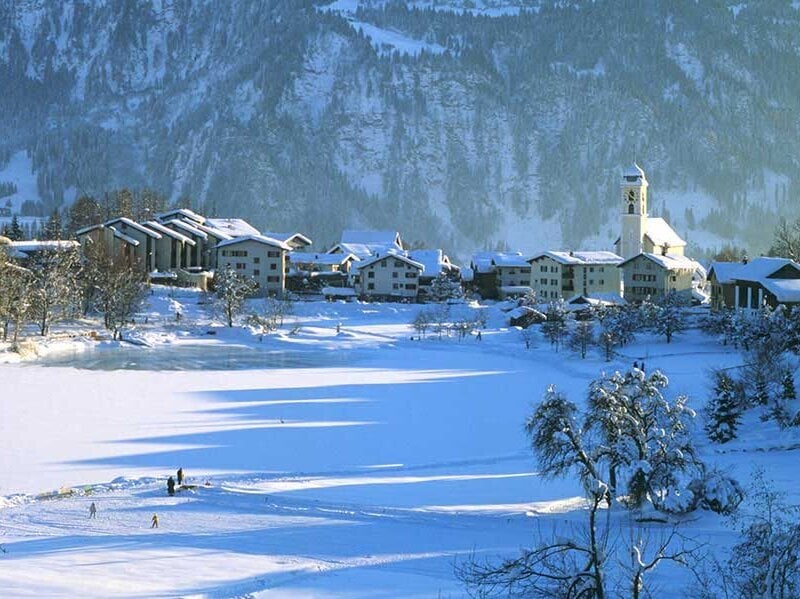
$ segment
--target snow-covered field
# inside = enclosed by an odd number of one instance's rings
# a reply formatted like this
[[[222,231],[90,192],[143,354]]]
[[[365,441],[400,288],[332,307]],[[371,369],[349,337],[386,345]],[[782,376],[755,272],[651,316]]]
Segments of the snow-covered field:
[[[462,597],[465,592],[453,575],[453,564],[471,554],[509,556],[535,541],[537,531],[582,520],[581,490],[574,480],[544,480],[537,475],[523,429],[525,418],[550,382],[580,401],[588,382],[604,370],[628,367],[635,358],[670,375],[669,395],[686,392],[699,408],[706,400],[709,368],[738,365],[740,356],[697,332],[687,332],[671,344],[644,335],[616,362],[606,363],[598,353],[583,360],[568,352],[554,353],[544,340],[526,352],[517,331],[506,327],[499,308],[456,306],[455,310],[485,309],[490,317],[482,338],[413,340],[409,323],[419,306],[301,303],[279,333],[259,339],[248,331],[214,326],[191,292],[171,297],[159,290],[126,337],[144,346],[122,347],[111,342],[51,341],[43,358],[0,364],[0,546],[0,588],[3,596],[414,597]],[[744,423],[742,439],[718,449],[697,436],[706,459],[732,471],[745,484],[757,464],[797,501],[793,472],[800,436],[751,419]],[[686,532],[721,549],[735,538],[722,518],[704,513],[687,525]],[[164,482],[181,466],[196,487],[168,498]],[[46,500],[38,495],[64,487],[74,494]],[[90,502],[97,504],[97,519],[88,519]],[[159,515],[159,529],[149,528],[153,513]]]

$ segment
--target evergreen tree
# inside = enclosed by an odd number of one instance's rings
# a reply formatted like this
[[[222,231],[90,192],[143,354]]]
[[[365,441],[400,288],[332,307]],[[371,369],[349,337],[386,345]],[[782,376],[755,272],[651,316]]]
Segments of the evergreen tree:
[[[24,234],[16,215],[13,215],[11,223],[5,234],[11,241],[20,241],[24,239]]]
[[[95,199],[90,196],[83,195],[75,200],[75,201],[69,209],[69,228],[71,233],[83,228],[98,224],[103,221],[101,206]]]
[[[44,239],[51,240],[60,240],[63,236],[63,229],[61,216],[58,210],[54,210],[46,223],[43,235]]]
[[[463,296],[460,284],[443,273],[440,273],[432,282],[431,286],[430,297],[433,302],[444,302],[451,299],[457,299]]]
[[[707,422],[705,428],[706,434],[711,441],[718,443],[725,443],[736,438],[736,433],[741,417],[741,406],[740,402],[741,388],[734,380],[723,371],[717,369],[713,374],[714,380],[713,395],[706,408]]]

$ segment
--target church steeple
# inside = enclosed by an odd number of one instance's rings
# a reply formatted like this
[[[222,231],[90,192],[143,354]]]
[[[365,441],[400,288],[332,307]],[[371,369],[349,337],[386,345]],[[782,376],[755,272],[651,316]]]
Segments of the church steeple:
[[[620,240],[620,255],[626,260],[642,253],[643,241],[647,228],[647,193],[648,183],[643,170],[635,162],[623,172],[621,186],[622,229]]]

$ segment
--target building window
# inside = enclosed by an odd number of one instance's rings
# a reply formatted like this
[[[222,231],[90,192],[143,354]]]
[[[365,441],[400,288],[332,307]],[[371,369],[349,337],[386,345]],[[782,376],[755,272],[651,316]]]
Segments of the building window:
[[[531,273],[531,268],[520,268],[520,273],[522,274],[526,274]]]
[[[254,265],[255,264],[259,264],[260,262],[260,257],[257,256],[253,258]]]
[[[367,278],[372,279],[374,279],[375,275],[375,272],[371,270],[372,271],[368,271],[367,276]]]
[[[417,286],[416,284],[406,284],[405,287],[408,290],[416,290]]]
[[[277,264],[275,263],[271,263],[270,266],[270,270],[277,270]]]
[[[599,285],[601,285],[601,286],[605,284],[604,279],[600,279],[599,281]]]
[[[393,289],[397,290],[398,288],[399,290],[399,284],[397,283],[393,283]]]
[[[592,279],[589,280],[589,285],[594,285],[594,280]]]
[[[268,276],[267,278],[267,282],[270,283],[278,283],[280,280],[281,279],[277,276]]]
[[[253,274],[255,276],[260,276],[260,270],[258,269],[254,269]]]
[[[558,280],[554,279],[551,279],[550,282],[550,284],[554,286],[558,285]]]
[[[392,274],[392,278],[397,278],[399,277],[399,273],[397,271],[393,271]]]
[[[385,259],[381,261],[380,264],[381,267],[385,267],[387,266],[387,262]]]
[[[280,252],[278,251],[271,250],[267,252],[267,257],[272,258],[279,258],[280,256]]]
[[[403,266],[403,262],[399,260],[395,260],[394,262],[394,266],[397,268],[402,268]]]
[[[416,278],[417,277],[417,273],[415,272],[406,272],[405,274],[405,278],[410,279]]]
[[[368,282],[367,289],[370,290],[374,290],[375,288],[375,284],[371,282],[369,284]]]
[[[236,268],[237,270],[241,270],[246,269],[246,264],[244,263],[236,263]]]

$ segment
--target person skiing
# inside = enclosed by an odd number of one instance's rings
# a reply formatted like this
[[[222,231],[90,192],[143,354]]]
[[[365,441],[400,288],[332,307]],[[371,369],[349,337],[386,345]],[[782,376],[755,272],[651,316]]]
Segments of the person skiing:
[[[96,506],[94,502],[91,502],[89,509],[89,518],[92,519],[96,518],[96,514],[97,510]]]
[[[171,475],[168,479],[167,483],[167,487],[168,493],[170,496],[174,495],[175,491],[175,481]]]
[[[158,528],[159,526],[158,518],[157,514],[154,513],[151,520],[151,528]]]
[[[180,485],[182,484],[184,479],[182,467],[177,470],[177,484]]]

